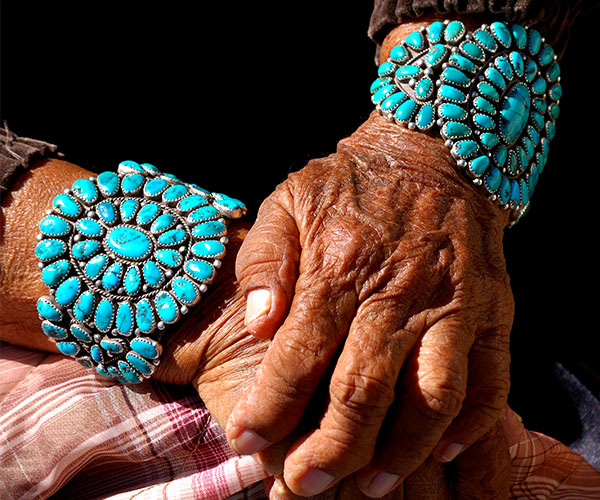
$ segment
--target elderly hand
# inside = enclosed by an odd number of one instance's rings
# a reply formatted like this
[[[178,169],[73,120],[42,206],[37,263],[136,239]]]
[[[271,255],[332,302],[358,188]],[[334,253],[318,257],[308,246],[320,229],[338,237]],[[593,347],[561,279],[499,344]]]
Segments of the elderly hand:
[[[320,383],[328,384],[328,400],[317,425],[294,443],[285,459],[283,476],[292,493],[308,496],[316,494],[357,470],[359,488],[369,496],[381,496],[397,486],[433,452],[438,459],[448,462],[490,428],[505,403],[509,386],[509,333],[512,323],[513,303],[503,255],[502,236],[508,218],[463,176],[440,139],[399,127],[374,113],[358,131],[340,143],[336,154],[310,162],[305,168],[289,177],[262,205],[256,222],[242,246],[237,263],[237,275],[248,302],[246,318],[249,330],[262,339],[274,336],[255,381],[234,410],[227,428],[228,440],[240,454],[253,454],[283,439],[296,428]],[[404,35],[419,25],[404,25]]]

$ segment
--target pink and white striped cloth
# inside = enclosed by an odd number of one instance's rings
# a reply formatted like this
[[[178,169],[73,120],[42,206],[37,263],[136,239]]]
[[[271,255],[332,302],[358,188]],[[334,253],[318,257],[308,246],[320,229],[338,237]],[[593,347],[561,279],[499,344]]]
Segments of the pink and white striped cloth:
[[[225,498],[255,500],[266,498],[261,483],[267,472],[251,458],[238,456],[228,447],[223,431],[211,418],[203,403],[191,388],[147,381],[137,386],[129,387],[99,379],[71,359],[0,343],[0,497],[4,500],[51,499],[165,500],[221,500]],[[513,464],[512,490],[513,498],[600,500],[600,473],[567,447],[548,437],[521,429],[511,436]]]

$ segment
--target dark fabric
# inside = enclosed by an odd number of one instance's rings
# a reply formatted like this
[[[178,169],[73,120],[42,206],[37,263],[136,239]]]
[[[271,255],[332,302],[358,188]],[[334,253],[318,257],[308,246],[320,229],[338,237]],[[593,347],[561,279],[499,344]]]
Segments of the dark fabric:
[[[0,195],[8,191],[15,176],[23,170],[30,167],[32,163],[38,159],[45,157],[49,157],[58,155],[58,146],[41,141],[17,136],[4,124],[3,128],[0,128]]]
[[[566,48],[571,28],[579,17],[598,7],[598,0],[375,0],[369,27],[369,35],[377,44],[381,44],[386,35],[392,27],[408,19],[417,18],[428,12],[467,14],[489,14],[493,18],[523,23],[538,28],[560,57]]]

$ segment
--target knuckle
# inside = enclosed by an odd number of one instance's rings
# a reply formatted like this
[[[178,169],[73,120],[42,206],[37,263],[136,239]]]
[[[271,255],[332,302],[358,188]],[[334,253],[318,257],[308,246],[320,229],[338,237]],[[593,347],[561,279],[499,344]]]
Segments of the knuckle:
[[[448,420],[454,418],[459,412],[462,406],[466,393],[465,389],[459,386],[455,381],[449,380],[433,380],[429,379],[420,383],[419,388],[420,393],[417,399],[417,409],[427,418],[431,420]]]

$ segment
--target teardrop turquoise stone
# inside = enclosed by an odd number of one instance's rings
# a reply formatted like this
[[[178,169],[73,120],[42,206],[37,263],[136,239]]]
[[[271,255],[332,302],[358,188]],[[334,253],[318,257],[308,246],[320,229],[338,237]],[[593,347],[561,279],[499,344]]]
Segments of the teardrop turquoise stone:
[[[503,76],[497,69],[493,68],[489,68],[484,72],[489,81],[496,85],[500,89],[504,89],[506,86],[506,82]]]
[[[175,217],[172,214],[166,213],[159,216],[152,224],[150,229],[152,233],[160,233],[168,229],[169,229],[175,225],[176,221]]]
[[[395,69],[396,68],[395,64],[392,63],[388,61],[383,63],[379,66],[379,67],[377,72],[378,76],[382,77],[391,75],[391,74]]]
[[[73,342],[57,342],[56,345],[59,350],[64,354],[70,356],[74,356],[78,353],[80,348],[79,345]]]
[[[508,147],[514,145],[520,136],[529,118],[530,102],[531,104],[529,93],[526,85],[522,83],[518,83],[512,87],[502,102],[500,116],[499,129],[502,136]]]
[[[176,267],[180,265],[182,261],[182,258],[178,251],[166,249],[163,249],[156,252],[155,256],[157,260],[169,267]]]
[[[192,231],[193,236],[199,238],[210,238],[214,237],[221,236],[226,233],[226,228],[225,224],[218,221],[210,221],[197,225]],[[413,103],[413,110],[414,108],[414,101],[409,101]],[[405,103],[399,107],[402,107]]]
[[[487,156],[479,156],[471,161],[469,167],[473,175],[480,177],[485,171],[491,162]]]
[[[444,37],[447,42],[456,42],[465,32],[465,27],[463,23],[459,21],[452,21],[448,23],[444,31]]]
[[[165,202],[174,201],[178,200],[184,196],[188,193],[188,189],[185,185],[181,184],[177,184],[172,186],[163,193],[163,199]]]
[[[142,332],[147,333],[151,332],[154,328],[155,322],[153,313],[152,308],[148,300],[142,299],[137,303],[136,308],[136,322],[137,326]]]
[[[90,218],[80,219],[77,223],[77,228],[80,233],[88,237],[96,237],[102,234],[103,230],[102,226],[95,220]]]
[[[443,82],[457,85],[462,86],[466,86],[469,84],[470,80],[462,71],[456,68],[452,67],[448,67],[441,73],[441,78]]]
[[[454,102],[462,103],[466,102],[466,95],[462,92],[454,87],[449,85],[441,85],[438,91],[438,96],[443,99]]]
[[[105,223],[112,224],[117,221],[116,209],[112,202],[107,201],[103,201],[96,206],[96,212],[98,215]]]
[[[497,49],[497,45],[495,41],[490,33],[482,29],[479,29],[474,32],[474,36],[478,42],[485,47],[489,51],[493,52]]]
[[[484,130],[490,130],[494,128],[495,124],[493,120],[488,116],[484,114],[475,114],[473,118],[473,120],[478,127]]]
[[[129,174],[124,177],[121,184],[121,187],[124,193],[127,194],[136,192],[141,186],[144,182],[145,178],[142,174]]]
[[[485,57],[483,50],[476,44],[472,42],[466,41],[461,44],[460,49],[462,53],[469,57],[478,61],[484,61]]]
[[[508,28],[504,23],[500,22],[495,22],[491,24],[490,28],[494,36],[503,46],[508,47],[510,46],[512,41],[510,32]]]
[[[122,375],[128,382],[133,383],[139,383],[143,380],[128,363],[122,360],[121,359],[118,363],[119,369]]]
[[[103,362],[102,361],[102,353],[100,347],[97,345],[93,345],[90,349],[90,354],[93,360],[99,363]],[[108,374],[104,376],[110,376]]]
[[[208,262],[200,260],[191,260],[186,263],[185,268],[186,272],[195,279],[199,281],[209,281],[213,279],[215,273],[214,269]]]
[[[150,375],[153,371],[153,365],[144,360],[139,354],[129,351],[126,356],[127,361],[137,370],[142,373],[146,375]]]
[[[66,250],[66,244],[62,240],[52,239],[47,239],[39,242],[36,247],[35,252],[36,257],[40,260],[45,261],[51,260],[63,254]]]
[[[157,359],[160,355],[160,349],[158,343],[152,340],[142,337],[133,339],[130,343],[130,346],[133,351],[137,353],[141,356],[148,359]]]
[[[400,104],[395,113],[395,118],[400,121],[405,121],[405,122],[410,120],[414,112],[416,105],[416,101],[409,99]]]
[[[156,196],[163,192],[166,188],[168,184],[166,180],[159,178],[150,179],[146,184],[144,188],[144,193],[149,196]]]
[[[462,158],[468,158],[474,155],[479,149],[479,148],[476,142],[471,140],[466,140],[458,142],[454,145],[452,149],[453,153]]]
[[[497,102],[500,97],[499,94],[493,86],[486,82],[480,82],[477,86],[480,93],[487,98]]]
[[[68,273],[70,268],[70,265],[68,261],[63,259],[55,262],[45,267],[44,268],[42,274],[42,280],[46,285],[50,287],[54,287],[58,285]]]
[[[87,321],[90,317],[93,311],[94,303],[94,298],[93,294],[89,291],[84,291],[79,297],[73,309],[73,312],[75,316],[79,321],[83,322]]]
[[[454,52],[449,58],[449,62],[463,71],[473,72],[476,69],[474,63],[470,60]]]
[[[441,117],[451,120],[461,120],[465,118],[467,114],[465,110],[462,107],[452,103],[444,103],[438,108],[438,112]]]
[[[164,280],[164,276],[162,272],[158,266],[154,261],[149,261],[144,264],[143,271],[144,278],[149,285],[154,286],[158,286]]]
[[[123,351],[123,347],[122,345],[118,340],[110,339],[106,338],[102,340],[100,344],[102,348],[106,350],[107,352],[115,354]]]
[[[118,308],[115,320],[115,325],[117,329],[121,334],[125,335],[129,335],[132,333],[134,325],[133,320],[133,312],[131,306],[127,303],[121,303]]]
[[[102,193],[109,196],[116,194],[119,188],[119,178],[117,174],[113,172],[109,171],[105,171],[98,175],[97,180],[98,186]]]
[[[427,104],[422,107],[415,118],[415,122],[418,128],[422,130],[425,130],[429,128],[433,125],[435,118],[434,109],[431,104]]]
[[[391,51],[389,56],[392,61],[399,63],[401,63],[408,58],[408,54],[405,48],[401,45],[397,45]]]
[[[540,33],[537,30],[531,29],[529,35],[528,47],[531,55],[535,56],[538,52],[541,46],[542,40]]]
[[[103,299],[98,305],[95,315],[95,320],[96,328],[102,332],[107,332],[110,328],[112,324],[113,316],[114,312],[114,308],[111,302],[107,299]]]
[[[81,288],[81,281],[76,277],[71,277],[63,282],[57,289],[55,295],[55,299],[58,304],[62,306],[67,306],[74,302]]]
[[[123,270],[121,263],[113,263],[104,274],[102,278],[102,284],[106,291],[110,291],[115,289],[119,286]]]
[[[135,199],[130,198],[123,201],[120,208],[121,216],[122,220],[125,222],[132,220],[135,216],[139,206],[139,202]]]
[[[468,126],[460,122],[450,121],[445,124],[443,128],[444,134],[447,138],[451,138],[453,139],[466,137],[470,135],[472,131]]]
[[[518,77],[523,77],[525,69],[525,64],[522,56],[518,51],[514,51],[509,54],[509,59],[515,72]]]
[[[73,246],[72,251],[73,255],[79,260],[86,259],[94,254],[99,249],[100,243],[95,240],[84,240],[77,243]]]
[[[58,210],[64,215],[68,217],[76,217],[81,213],[82,209],[81,205],[71,196],[65,193],[61,193],[54,198],[52,203],[54,207]]]
[[[185,304],[193,304],[199,297],[199,293],[195,285],[187,279],[183,278],[176,278],[172,283],[172,288],[173,292],[177,298],[181,302]]]
[[[171,246],[178,245],[185,241],[187,234],[185,230],[179,229],[172,229],[161,234],[158,238],[159,244],[167,246]]]
[[[125,276],[124,283],[124,288],[128,294],[134,294],[140,289],[141,281],[139,271],[137,267],[133,266],[128,269],[128,270]]]
[[[207,206],[195,210],[188,215],[188,220],[192,223],[200,222],[205,221],[216,218],[220,215],[218,211],[215,207],[211,206]]]
[[[192,247],[192,253],[198,257],[207,258],[220,258],[224,254],[225,250],[225,246],[221,242],[214,240],[206,240],[201,242],[195,243]]]
[[[92,339],[91,335],[85,330],[81,327],[77,325],[73,324],[70,328],[71,333],[77,338],[85,342],[90,342]]]
[[[190,211],[197,208],[208,204],[208,201],[202,195],[195,194],[182,199],[178,204],[178,209],[184,211]]]
[[[499,188],[502,176],[500,170],[496,168],[492,168],[486,177],[484,181],[485,185],[490,192],[495,192]]]
[[[439,21],[435,21],[429,26],[428,31],[428,38],[431,43],[435,43],[440,41],[443,33],[444,28],[444,24]]]
[[[98,191],[94,183],[88,179],[83,178],[75,181],[72,186],[72,190],[75,195],[80,199],[87,203],[93,203],[97,200],[98,196]]]
[[[514,23],[516,24],[511,24],[511,31],[516,44],[519,49],[524,49],[527,43],[527,34],[525,29],[522,25]]]
[[[505,56],[501,56],[496,58],[495,62],[496,66],[505,77],[510,80],[513,78],[513,71],[512,66],[508,60]]]
[[[37,303],[37,311],[40,316],[50,321],[60,321],[62,317],[62,314],[60,310],[46,298],[40,298]]]
[[[431,94],[433,90],[433,81],[429,77],[421,78],[415,87],[415,92],[417,97],[422,100],[427,99]]]
[[[151,249],[151,242],[144,232],[134,228],[126,226],[117,226],[108,233],[105,241],[111,250],[121,257],[133,259],[139,259],[150,253]]]
[[[44,218],[41,222],[39,227],[42,234],[49,236],[59,236],[67,234],[70,230],[71,226],[63,219],[57,216],[51,215]]]
[[[404,65],[397,68],[395,75],[400,80],[407,80],[415,77],[421,73],[421,69],[417,66],[413,65]]]
[[[391,112],[396,109],[397,106],[404,101],[407,97],[405,93],[401,91],[394,93],[388,97],[382,102],[381,107],[382,112]]]
[[[426,61],[428,65],[434,67],[440,63],[444,58],[446,54],[447,50],[444,44],[435,44],[430,48],[428,53],[426,57]]]
[[[42,322],[42,330],[44,334],[51,338],[56,339],[65,339],[68,337],[68,333],[66,329],[58,326],[46,321]]]
[[[163,291],[157,294],[155,301],[156,310],[159,317],[162,321],[168,324],[175,322],[177,320],[179,313],[178,307],[174,299],[168,293]]]
[[[414,31],[407,36],[405,40],[405,43],[413,48],[418,49],[422,48],[424,44],[424,41],[422,36],[420,32],[418,31]]]
[[[96,278],[103,272],[107,265],[107,256],[104,254],[99,254],[88,261],[85,268],[85,273],[89,278],[94,279]]]
[[[154,203],[148,203],[141,208],[137,215],[136,220],[138,224],[143,225],[147,224],[154,220],[158,214],[160,210],[159,206]]]

